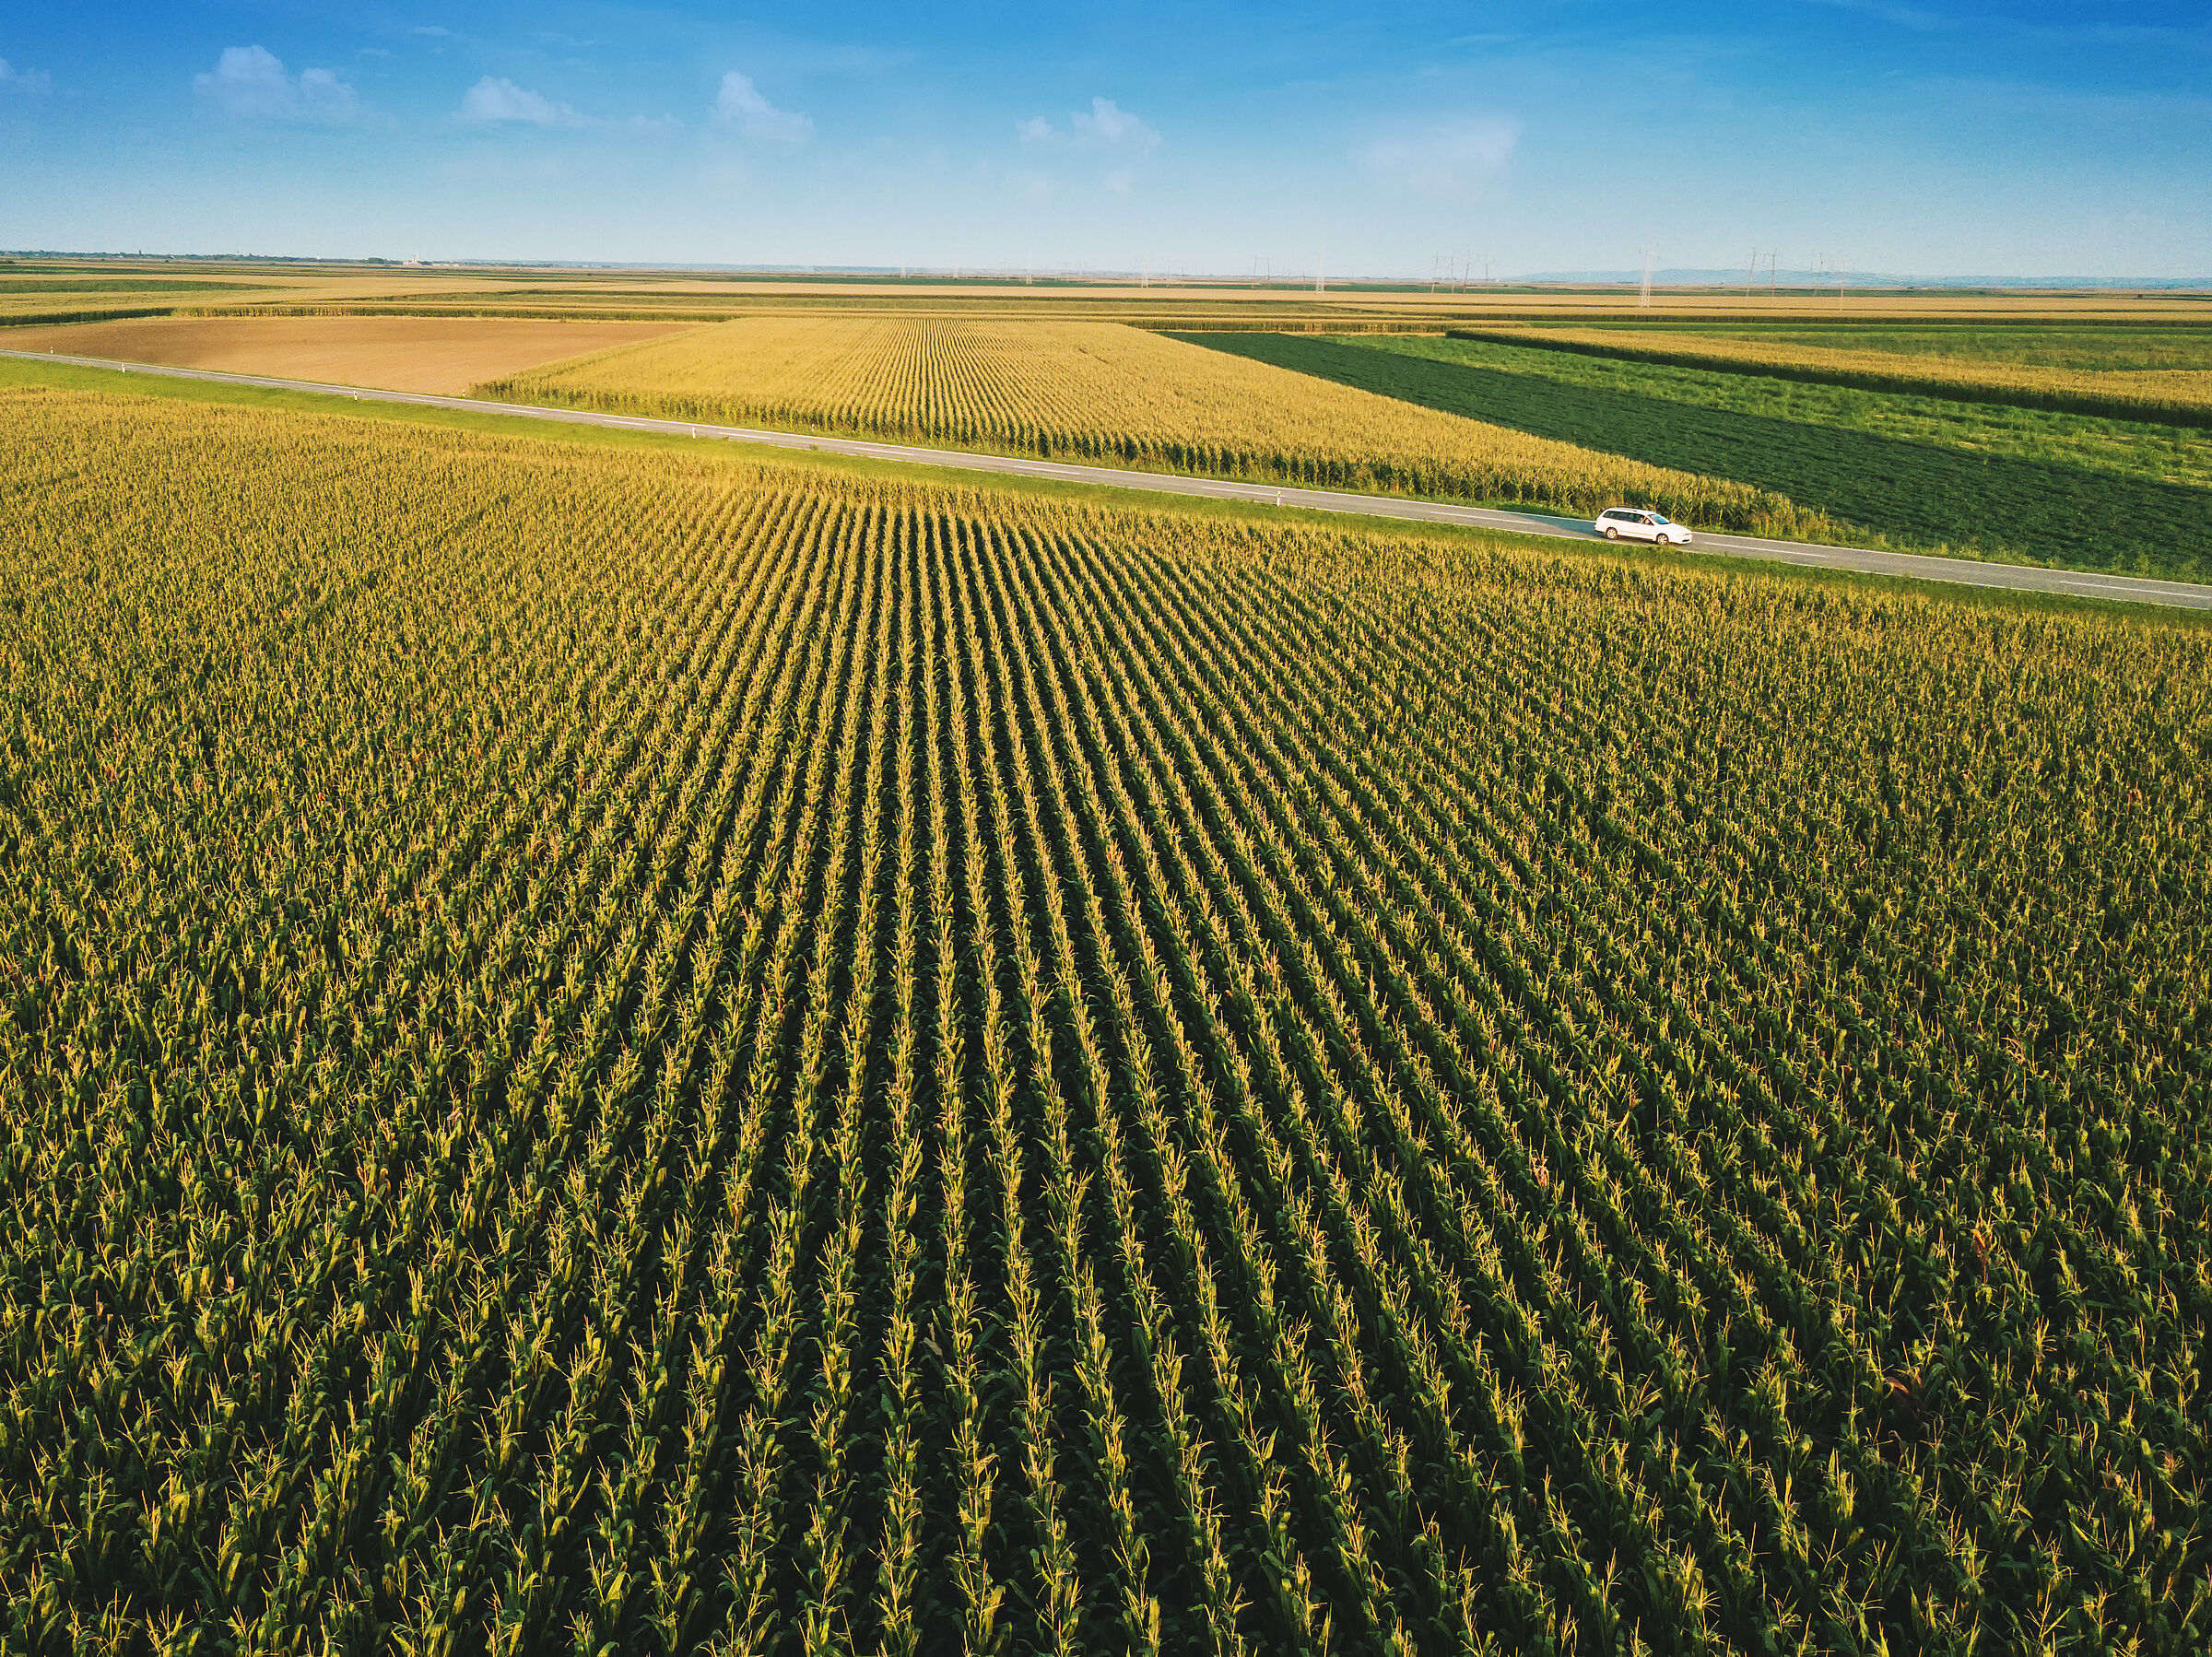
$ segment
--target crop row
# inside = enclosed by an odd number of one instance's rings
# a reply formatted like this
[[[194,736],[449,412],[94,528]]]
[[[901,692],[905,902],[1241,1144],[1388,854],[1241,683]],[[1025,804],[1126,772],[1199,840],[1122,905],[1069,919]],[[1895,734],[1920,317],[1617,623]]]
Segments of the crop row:
[[[912,317],[790,316],[747,319],[573,359],[476,387],[478,395],[695,420],[867,434],[1146,468],[1595,511],[1626,499],[1656,505],[1688,522],[1774,534],[1811,534],[1821,522],[1776,494],[1561,443],[1200,349],[1160,335],[1103,322],[1000,323]]]
[[[173,404],[53,394],[11,397],[0,811],[0,1581],[14,1644],[29,1650],[1299,1651],[2188,1648],[2212,1638],[2202,1362],[2212,1298],[2206,834],[2212,662],[2198,634],[1661,570]]]

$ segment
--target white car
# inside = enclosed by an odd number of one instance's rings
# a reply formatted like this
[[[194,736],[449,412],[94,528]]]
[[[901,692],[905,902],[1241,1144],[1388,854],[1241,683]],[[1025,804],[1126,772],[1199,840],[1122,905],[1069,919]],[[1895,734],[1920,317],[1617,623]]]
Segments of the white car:
[[[1594,528],[1609,540],[1627,538],[1651,541],[1655,544],[1683,546],[1691,544],[1692,535],[1688,527],[1672,522],[1655,510],[1623,508],[1606,509],[1594,523]]]

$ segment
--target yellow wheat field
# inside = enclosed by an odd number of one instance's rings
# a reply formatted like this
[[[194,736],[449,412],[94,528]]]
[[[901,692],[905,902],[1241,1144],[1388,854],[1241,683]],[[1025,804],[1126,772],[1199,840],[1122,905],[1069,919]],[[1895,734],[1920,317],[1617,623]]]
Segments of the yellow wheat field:
[[[1414,405],[1118,324],[1080,322],[1012,323],[906,317],[838,317],[745,319],[492,381],[476,388],[481,395],[679,418],[923,440],[946,445],[1165,470],[1549,506],[1581,513],[1620,500],[1652,504],[1688,523],[1777,534],[1819,535],[1824,521],[1772,491],[1670,470]]]

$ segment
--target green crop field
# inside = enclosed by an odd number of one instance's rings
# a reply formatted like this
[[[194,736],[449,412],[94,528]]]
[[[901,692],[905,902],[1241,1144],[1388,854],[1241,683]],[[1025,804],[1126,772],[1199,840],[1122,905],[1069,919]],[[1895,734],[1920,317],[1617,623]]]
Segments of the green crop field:
[[[2212,427],[2212,330],[2160,319],[2124,328],[1891,329],[1874,318],[1872,325],[1775,328],[1601,321],[1582,324],[1467,328],[1463,336],[1560,351],[2018,407],[2048,408],[2118,419]]]
[[[1970,318],[1916,324],[1895,317],[1841,315],[1826,321],[1802,316],[1782,319],[1712,319],[1684,323],[1651,321],[1648,313],[1589,325],[1637,333],[1815,347],[1843,353],[1870,352],[2094,372],[2163,370],[2212,371],[2212,324],[2163,318],[2128,322],[1976,321]]]
[[[1346,342],[1415,357],[1524,374],[1630,395],[1878,435],[1976,455],[1995,454],[2212,489],[2212,430],[1971,402],[1516,347],[1490,341],[1418,335],[1344,336]]]
[[[1924,593],[1496,540],[1102,504],[810,466],[205,401],[15,385],[0,398],[0,1626],[21,1652],[1497,1652],[2202,1651],[2212,1639],[2206,1360],[2212,1268],[2212,632],[2141,614]]]
[[[1986,409],[1959,422],[1966,430],[2006,432],[2004,441],[1930,441],[1924,423],[1947,405],[1933,400],[1508,347],[1488,340],[1339,339],[1291,335],[1221,334],[1182,336],[1215,348],[1453,413],[1681,471],[1753,484],[1861,530],[1864,537],[1931,549],[2020,556],[2074,567],[2202,580],[2212,574],[2212,488],[2149,475],[2153,455],[2180,454],[2193,477],[2212,457],[2202,433],[2041,411]],[[2073,464],[2068,443],[2134,457],[2133,466]],[[1895,407],[1902,420],[1877,426]]]

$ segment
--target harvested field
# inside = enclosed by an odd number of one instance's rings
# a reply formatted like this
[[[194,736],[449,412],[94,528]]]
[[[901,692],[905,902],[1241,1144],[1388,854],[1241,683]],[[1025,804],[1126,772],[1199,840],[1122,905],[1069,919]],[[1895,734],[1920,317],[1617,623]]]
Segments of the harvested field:
[[[460,394],[480,381],[678,331],[683,323],[585,323],[504,318],[291,316],[143,318],[10,331],[4,343],[10,347],[249,373],[269,374],[442,394]]]

